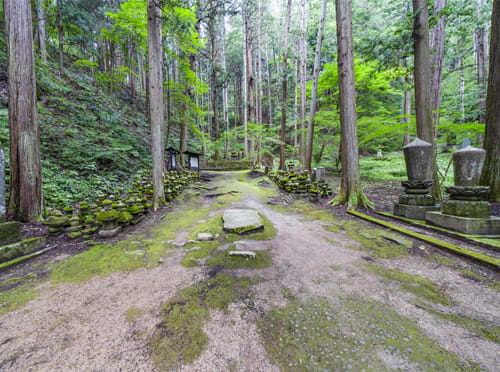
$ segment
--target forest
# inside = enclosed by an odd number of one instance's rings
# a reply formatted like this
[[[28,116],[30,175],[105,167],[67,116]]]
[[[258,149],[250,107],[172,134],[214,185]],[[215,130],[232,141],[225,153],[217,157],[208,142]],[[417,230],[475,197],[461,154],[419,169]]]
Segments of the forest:
[[[500,347],[500,0],[0,0],[0,165],[0,371],[74,371],[279,372],[370,371],[499,371]]]
[[[289,159],[306,169],[322,165],[342,175],[342,185],[359,184],[358,158],[380,156],[398,151],[416,136],[434,144],[436,155],[453,151],[465,143],[488,148],[482,183],[491,187],[491,201],[499,201],[498,110],[491,92],[491,127],[486,131],[488,72],[491,80],[495,37],[490,37],[493,0],[425,0],[281,1],[175,0],[157,1],[135,0],[33,0],[22,7],[5,0],[2,18],[6,32],[1,40],[0,61],[3,77],[0,141],[10,157],[7,173],[10,195],[8,211],[26,219],[43,214],[43,207],[65,207],[95,193],[123,189],[131,180],[152,172],[155,191],[154,208],[163,203],[158,179],[164,171],[165,148],[202,153],[205,165],[222,166],[226,160],[239,160],[260,167],[263,156],[275,158],[274,167],[281,170]],[[14,41],[17,31],[31,35],[31,45],[20,46],[28,56],[34,54],[33,70],[37,74],[31,85],[36,99],[32,104],[33,147],[40,150],[20,150],[29,158],[12,157],[16,131],[9,122],[7,77],[9,37]],[[351,207],[367,203],[358,185],[348,190],[338,190],[339,201]],[[352,72],[354,89],[342,89],[344,71],[339,75],[341,66]],[[342,124],[345,104],[352,106],[350,124]],[[436,166],[434,184],[442,184],[444,170]],[[344,126],[355,127],[354,138],[342,137]],[[10,17],[21,17],[24,10],[27,21],[17,24]],[[21,62],[11,52],[10,65]],[[27,174],[27,182],[17,179],[17,174]],[[23,193],[31,195],[23,202]],[[24,188],[31,181],[31,191]]]

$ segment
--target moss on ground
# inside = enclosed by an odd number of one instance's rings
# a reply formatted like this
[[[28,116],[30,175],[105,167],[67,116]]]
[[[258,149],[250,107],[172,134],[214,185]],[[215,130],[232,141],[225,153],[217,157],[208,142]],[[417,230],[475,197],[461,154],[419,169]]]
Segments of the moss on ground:
[[[345,232],[346,235],[360,244],[347,246],[351,249],[365,251],[376,257],[384,258],[388,259],[393,258],[398,258],[409,254],[408,249],[411,245],[402,238],[395,236],[389,236],[386,230],[368,227],[357,223],[355,227],[349,225]],[[400,240],[400,244],[396,242]]]
[[[202,241],[188,244],[184,247],[187,252],[185,257],[182,259],[181,264],[186,267],[193,267],[198,265],[199,261],[207,257],[218,248],[224,244],[232,243],[242,238],[242,236],[237,234],[223,232],[222,214],[217,214],[206,221],[191,228],[189,238],[195,240],[199,232],[210,232],[214,237],[218,235],[217,239],[210,241]],[[269,219],[261,215],[264,227],[262,231],[247,234],[243,235],[245,239],[254,240],[268,240],[273,239],[278,232]],[[222,260],[220,256],[215,260]],[[259,257],[258,264],[262,264]],[[196,247],[199,249],[194,249]]]
[[[427,256],[431,262],[435,262],[441,265],[452,268],[459,273],[464,277],[471,280],[484,283],[490,288],[497,291],[500,291],[500,281],[498,280],[492,279],[467,267],[464,267],[456,261],[440,254],[434,254]]]
[[[13,278],[3,282],[0,282],[0,315],[3,315],[21,307],[29,301],[37,297],[39,292],[36,286],[40,279],[38,273],[34,272],[19,278]]]
[[[128,322],[131,323],[135,321],[139,318],[144,315],[145,312],[144,309],[140,309],[135,307],[130,307],[125,313],[125,317]]]
[[[209,266],[221,266],[225,268],[232,269],[239,269],[243,268],[248,269],[259,269],[268,267],[272,265],[272,258],[270,252],[267,250],[262,250],[254,251],[256,255],[255,258],[250,258],[239,256],[230,256],[228,252],[236,250],[234,246],[233,246],[228,249],[209,258],[205,263]]]
[[[481,370],[474,363],[463,359],[445,349],[419,329],[415,322],[402,316],[386,305],[373,301],[347,297],[332,305],[323,300],[305,304],[295,301],[284,308],[276,308],[264,315],[257,325],[269,357],[283,371],[342,371],[346,370],[361,371],[379,371],[392,369],[383,362],[383,355],[389,355],[407,370],[438,371],[470,371]]]
[[[438,288],[439,287],[429,279],[401,272],[400,270],[389,269],[376,265],[366,263],[363,265],[369,273],[375,274],[391,281],[400,283],[401,288],[424,300],[445,305],[449,304],[446,294]]]
[[[337,221],[335,217],[328,211],[323,209],[319,209],[315,204],[308,202],[304,200],[297,200],[292,204],[285,207],[280,205],[273,205],[272,208],[277,211],[281,213],[286,215],[293,214],[298,214],[303,216],[308,219],[313,220],[317,220],[322,222],[333,223]]]
[[[231,303],[236,301],[240,298],[248,295],[251,286],[255,281],[248,278],[237,278],[231,275],[219,272],[217,275],[194,286],[183,289],[176,298],[162,305],[161,314],[162,320],[155,331],[150,343],[153,361],[160,370],[171,370],[183,364],[188,364],[197,359],[203,350],[208,340],[207,336],[203,330],[203,324],[209,317],[209,309],[225,309]]]
[[[427,307],[423,307],[423,309],[432,314],[443,319],[448,320],[461,327],[466,329],[471,332],[487,340],[491,341],[495,343],[500,344],[500,326],[497,325],[482,319],[475,319],[462,315],[458,314],[454,314],[444,313]]]

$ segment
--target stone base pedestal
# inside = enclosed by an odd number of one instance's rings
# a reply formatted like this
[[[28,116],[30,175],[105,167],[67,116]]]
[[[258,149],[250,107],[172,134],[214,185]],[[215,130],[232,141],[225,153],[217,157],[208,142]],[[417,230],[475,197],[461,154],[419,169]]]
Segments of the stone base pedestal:
[[[445,214],[461,217],[478,218],[488,218],[491,214],[492,209],[490,203],[486,201],[479,201],[459,200],[455,200],[451,199],[442,203],[442,213]]]
[[[456,231],[461,233],[475,235],[500,235],[500,218],[496,217],[478,218],[461,217],[442,213],[440,212],[428,212],[425,218],[426,222],[433,225]]]
[[[411,219],[422,220],[426,220],[426,213],[430,211],[440,211],[440,205],[424,206],[409,205],[398,203],[394,203],[394,215],[395,215]]]

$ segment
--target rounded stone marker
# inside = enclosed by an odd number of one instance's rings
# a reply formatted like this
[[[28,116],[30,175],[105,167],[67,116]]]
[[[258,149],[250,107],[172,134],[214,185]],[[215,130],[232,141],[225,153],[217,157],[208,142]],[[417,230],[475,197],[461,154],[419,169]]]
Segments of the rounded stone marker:
[[[478,185],[481,172],[484,163],[486,152],[486,150],[469,146],[457,151],[453,153],[454,177],[455,186],[474,186]]]
[[[403,148],[408,178],[410,180],[432,180],[432,145],[418,138],[415,139]]]

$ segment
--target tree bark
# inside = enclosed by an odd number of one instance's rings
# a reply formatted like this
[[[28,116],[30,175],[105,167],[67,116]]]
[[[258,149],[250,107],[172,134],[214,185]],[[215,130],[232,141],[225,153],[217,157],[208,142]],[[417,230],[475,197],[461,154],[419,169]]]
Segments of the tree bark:
[[[281,119],[280,136],[280,154],[279,169],[283,169],[285,162],[286,140],[287,109],[287,99],[288,69],[288,41],[290,25],[291,7],[292,0],[287,0],[287,4],[285,16],[285,29],[284,34],[283,57],[282,85]]]
[[[242,106],[241,113],[242,123],[244,130],[244,153],[245,157],[249,157],[248,131],[248,114],[247,107],[248,103],[247,90],[247,51],[248,41],[247,28],[248,16],[249,18],[247,7],[246,0],[244,0],[242,6],[243,30],[243,60],[242,83],[241,81],[242,89]]]
[[[415,94],[416,125],[418,138],[432,144],[433,150],[432,156],[433,160],[432,164],[431,173],[428,177],[433,180],[432,194],[439,197],[439,183],[436,164],[436,146],[432,121],[431,92],[431,76],[429,30],[429,18],[427,4],[428,0],[413,0],[414,26],[413,30],[414,46],[414,72]]]
[[[314,135],[314,123],[317,101],[317,93],[319,76],[320,70],[321,52],[323,37],[323,32],[326,15],[327,0],[323,0],[322,5],[318,30],[313,73],[313,86],[311,92],[311,96],[309,118],[308,126],[307,147],[305,155],[305,162],[304,167],[311,172]],[[349,29],[344,32],[350,32],[352,37],[352,33],[351,20],[349,18]],[[350,3],[346,5],[350,8]],[[351,48],[353,47],[351,39]],[[353,53],[351,49],[351,58]],[[342,34],[345,38],[346,35]],[[346,25],[342,26],[346,28]],[[337,28],[337,34],[339,32]],[[357,147],[357,140],[356,145]]]
[[[484,26],[480,22],[480,26],[475,31],[475,38],[477,74],[477,80],[479,87],[479,108],[478,123],[485,123],[486,107],[486,78],[487,74],[486,63],[486,31]],[[485,0],[477,0],[477,17],[479,21],[482,17],[483,9],[485,5]]]
[[[490,187],[490,200],[494,202],[500,202],[500,104],[499,106],[500,98],[500,0],[494,0],[493,5],[490,40],[490,50],[488,85],[486,103],[486,125],[484,141],[484,148],[486,151],[486,157],[481,176],[481,184]]]
[[[8,101],[10,140],[10,193],[8,210],[25,221],[35,222],[39,220],[42,212],[42,181],[36,97],[35,60],[33,50],[32,19],[31,2],[27,0],[4,0],[4,6],[7,43],[9,96]]]
[[[301,26],[300,49],[299,75],[300,85],[300,157],[302,164],[306,164],[305,156],[306,150],[306,143],[305,136],[307,108],[306,96],[307,72],[307,0],[301,0],[300,7],[301,5]]]
[[[58,64],[59,74],[63,74],[64,62],[64,30],[62,18],[62,7],[61,0],[57,0],[56,9],[57,24],[58,36]]]
[[[354,209],[359,205],[368,206],[370,204],[362,192],[359,171],[359,162],[357,132],[356,119],[357,121],[356,106],[354,65],[351,4],[350,0],[336,0],[337,41],[338,47],[338,65],[339,87],[341,132],[341,157],[342,161],[341,182],[337,196],[332,201],[333,204],[346,204],[347,209]]]
[[[37,28],[38,32],[38,44],[40,56],[41,59],[44,64],[47,63],[47,59],[46,36],[46,31],[45,24],[46,26],[45,17],[45,10],[43,6],[42,0],[37,0],[37,10],[38,24]]]
[[[153,196],[153,209],[156,210],[165,204],[165,198],[163,182],[164,157],[163,152],[163,89],[162,66],[163,62],[162,47],[161,7],[155,0],[148,0],[148,7],[147,11],[148,17],[148,64],[149,70],[148,74],[149,84],[149,112],[151,124],[152,160]]]
[[[438,133],[440,102],[441,104],[441,90],[442,72],[444,53],[445,25],[445,16],[441,15],[437,24],[431,31],[431,42],[430,46],[431,52],[431,89],[430,87],[431,95],[431,106],[434,131],[434,137],[436,138]],[[434,15],[437,17],[447,4],[447,0],[435,0],[434,5]]]

